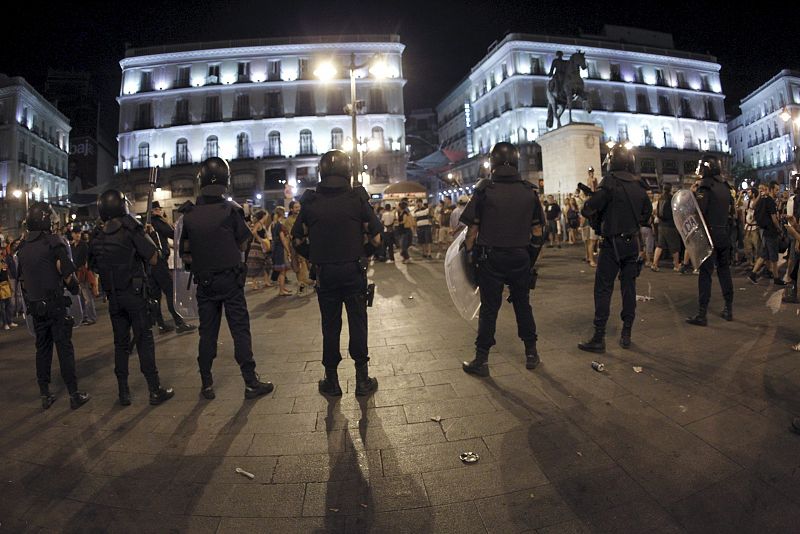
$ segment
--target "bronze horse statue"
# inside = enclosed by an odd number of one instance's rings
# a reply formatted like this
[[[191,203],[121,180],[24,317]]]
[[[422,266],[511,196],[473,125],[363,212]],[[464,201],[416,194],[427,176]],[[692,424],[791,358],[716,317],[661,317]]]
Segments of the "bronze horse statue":
[[[573,103],[580,102],[584,111],[591,113],[591,105],[584,91],[584,83],[580,75],[580,69],[587,69],[585,55],[581,50],[571,55],[569,61],[564,61],[566,68],[561,72],[560,76],[551,78],[548,82],[547,91],[548,108],[546,124],[548,128],[552,128],[554,117],[557,122],[557,126],[561,127],[561,116],[565,110],[568,111],[570,122],[572,122],[571,112]]]

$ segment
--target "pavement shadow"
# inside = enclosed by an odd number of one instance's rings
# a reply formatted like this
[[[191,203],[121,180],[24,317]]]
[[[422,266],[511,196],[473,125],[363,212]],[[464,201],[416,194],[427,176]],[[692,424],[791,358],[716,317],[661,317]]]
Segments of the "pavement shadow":
[[[289,312],[303,307],[308,303],[310,299],[306,297],[293,296],[289,297],[279,297],[278,296],[261,303],[250,309],[250,314],[251,318],[264,318],[275,319],[283,317]]]

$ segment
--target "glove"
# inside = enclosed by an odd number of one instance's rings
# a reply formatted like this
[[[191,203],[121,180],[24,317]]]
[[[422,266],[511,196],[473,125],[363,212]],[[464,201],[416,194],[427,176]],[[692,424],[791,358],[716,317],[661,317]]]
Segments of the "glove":
[[[467,250],[464,244],[462,242],[461,248],[464,259],[466,269],[466,273],[470,283],[476,287],[480,284],[478,282],[479,278],[479,263],[477,253],[475,249]]]

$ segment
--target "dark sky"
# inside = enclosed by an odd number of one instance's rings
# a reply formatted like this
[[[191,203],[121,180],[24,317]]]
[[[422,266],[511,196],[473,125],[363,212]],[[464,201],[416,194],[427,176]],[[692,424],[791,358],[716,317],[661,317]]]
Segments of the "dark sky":
[[[440,0],[392,2],[273,0],[252,1],[160,2],[141,0],[130,2],[15,2],[6,8],[6,33],[0,57],[0,72],[23,76],[40,89],[48,67],[87,70],[97,75],[97,84],[109,109],[119,89],[119,60],[123,57],[126,42],[139,46],[243,38],[356,33],[399,33],[405,46],[406,109],[434,106],[485,53],[488,46],[509,31],[577,36],[578,32],[599,33],[604,23],[634,26],[673,33],[677,49],[715,55],[722,66],[722,80],[728,111],[735,112],[740,99],[785,67],[800,67],[800,47],[789,44],[798,23],[785,12],[788,4],[779,4],[773,9],[763,1],[757,11],[709,2],[623,2],[517,1]]]

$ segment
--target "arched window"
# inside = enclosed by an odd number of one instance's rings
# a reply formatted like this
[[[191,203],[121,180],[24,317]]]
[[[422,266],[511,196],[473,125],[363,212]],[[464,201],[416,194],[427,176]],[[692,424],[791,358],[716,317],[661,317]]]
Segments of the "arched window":
[[[664,145],[662,146],[669,148],[674,147],[674,145],[670,128],[665,128],[663,129],[663,133]]]
[[[300,131],[299,144],[299,154],[307,155],[308,154],[314,154],[312,133],[309,129],[305,129]]]
[[[341,149],[343,142],[343,130],[340,128],[335,128],[331,130],[331,149]]]
[[[184,138],[179,138],[176,143],[176,149],[175,158],[173,164],[186,164],[191,163],[191,158],[189,154],[188,147],[188,141]]]
[[[149,143],[143,142],[138,145],[138,153],[137,157],[134,162],[134,167],[139,168],[144,168],[149,167]]]
[[[377,144],[379,150],[384,150],[385,146],[384,137],[384,132],[383,128],[377,126],[372,128],[372,137],[373,141]]]
[[[648,126],[644,126],[643,129],[643,142],[645,146],[653,146],[652,133]]]
[[[280,133],[277,131],[273,131],[268,134],[267,148],[265,152],[267,156],[281,156],[281,144]]]
[[[709,130],[708,133],[708,149],[711,150],[720,150],[720,147],[717,146],[717,141],[716,134],[714,130]]]
[[[697,148],[694,146],[694,142],[691,129],[687,128],[684,131],[684,148],[687,149],[692,149]]]
[[[218,141],[218,137],[211,135],[206,140],[206,146],[203,160],[211,157],[218,157],[219,150]]]
[[[237,135],[237,159],[252,158],[253,154],[249,141],[249,136],[246,132],[242,132]]]

